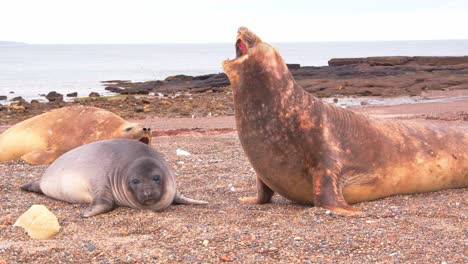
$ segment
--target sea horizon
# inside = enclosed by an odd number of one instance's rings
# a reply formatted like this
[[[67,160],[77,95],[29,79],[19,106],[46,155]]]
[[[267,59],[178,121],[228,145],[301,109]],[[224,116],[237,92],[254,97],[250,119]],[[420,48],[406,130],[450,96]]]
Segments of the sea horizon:
[[[103,95],[110,94],[101,82],[109,80],[124,80],[139,81],[162,80],[167,77],[180,74],[191,75],[198,75],[222,72],[221,64],[223,60],[235,57],[234,43],[150,43],[126,44],[34,44],[0,41],[0,94],[7,96],[9,101],[12,97],[21,96],[27,100],[35,99],[46,100],[39,94],[46,94],[52,90],[63,94],[77,92],[79,97],[85,97],[91,92],[97,92]],[[326,66],[331,58],[342,58],[384,56],[468,56],[468,39],[453,39],[455,40],[353,41],[279,42],[272,42],[287,63],[296,63],[302,66]]]

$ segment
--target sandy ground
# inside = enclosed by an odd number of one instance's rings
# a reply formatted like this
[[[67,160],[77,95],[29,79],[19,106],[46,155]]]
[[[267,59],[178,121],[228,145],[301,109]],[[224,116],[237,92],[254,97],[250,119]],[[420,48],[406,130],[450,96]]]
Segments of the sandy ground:
[[[186,196],[211,202],[206,206],[173,205],[163,212],[142,211],[126,208],[118,208],[109,213],[86,219],[79,218],[79,213],[88,205],[73,205],[18,190],[20,185],[39,178],[47,166],[32,166],[19,162],[0,163],[0,263],[135,263],[214,263],[226,261],[237,263],[382,263],[468,263],[468,194],[467,189],[446,190],[438,192],[390,197],[376,201],[360,203],[354,206],[365,213],[360,217],[343,217],[319,208],[294,204],[276,195],[272,204],[262,205],[244,205],[237,201],[239,197],[255,195],[255,175],[243,152],[234,129],[235,125],[233,116],[205,118],[149,118],[138,121],[148,124],[156,131],[199,128],[209,131],[226,129],[219,133],[201,133],[197,131],[153,138],[153,146],[163,153],[172,166],[178,178],[178,188]],[[468,112],[468,101],[463,101],[455,106],[453,102],[414,106],[368,107],[353,110],[386,118],[427,118],[428,113],[444,117],[457,114],[463,118],[445,122],[464,122],[462,112]],[[60,233],[51,240],[39,241],[30,239],[22,229],[11,225],[33,204],[44,204],[57,216],[62,227]],[[177,148],[191,152],[191,156],[176,156]]]

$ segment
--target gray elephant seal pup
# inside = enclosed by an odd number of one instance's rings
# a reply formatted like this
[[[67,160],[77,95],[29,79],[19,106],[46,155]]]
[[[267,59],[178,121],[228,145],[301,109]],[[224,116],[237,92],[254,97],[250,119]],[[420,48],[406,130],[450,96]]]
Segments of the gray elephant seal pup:
[[[124,206],[139,209],[158,211],[165,209],[171,204],[207,204],[207,202],[190,199],[182,196],[176,192],[176,179],[168,164],[158,152],[147,145],[138,141],[125,139],[112,139],[95,142],[78,147],[64,154],[49,166],[40,180],[20,186],[22,190],[40,193],[55,199],[73,203],[91,203],[91,205],[81,213],[81,217],[89,217],[110,211],[117,206]]]
[[[251,31],[244,27],[239,29],[236,41],[237,59],[224,61],[223,67],[231,82],[234,100],[236,124],[241,144],[257,175],[257,196],[241,199],[247,203],[269,203],[274,192],[294,201],[311,204],[344,214],[360,213],[348,204],[372,200],[393,195],[436,191],[444,189],[468,187],[468,124],[411,120],[403,121],[374,119],[321,101],[297,84],[277,50],[265,43]]]

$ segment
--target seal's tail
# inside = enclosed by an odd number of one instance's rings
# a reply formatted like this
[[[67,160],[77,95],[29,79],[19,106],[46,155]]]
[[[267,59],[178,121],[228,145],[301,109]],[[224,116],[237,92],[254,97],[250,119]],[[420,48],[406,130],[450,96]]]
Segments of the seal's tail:
[[[40,187],[39,181],[35,181],[35,182],[28,183],[21,186],[20,188],[25,191],[35,192],[38,193],[43,194],[43,193]]]
[[[177,193],[173,201],[173,204],[177,204],[196,205],[204,205],[208,204],[208,202],[199,200],[197,200],[185,197],[178,193]]]

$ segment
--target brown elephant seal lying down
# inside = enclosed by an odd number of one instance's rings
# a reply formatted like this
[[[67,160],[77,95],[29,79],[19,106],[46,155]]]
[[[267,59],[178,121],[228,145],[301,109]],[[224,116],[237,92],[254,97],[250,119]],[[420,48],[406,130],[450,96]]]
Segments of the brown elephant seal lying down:
[[[139,124],[128,122],[112,112],[103,109],[92,107],[76,106],[60,108],[25,120],[11,127],[0,135],[0,161],[5,161],[14,160],[20,158],[26,162],[34,165],[43,164],[49,164],[66,152],[81,145],[100,140],[115,138],[125,138],[139,140],[148,144],[151,142],[151,130]]]

